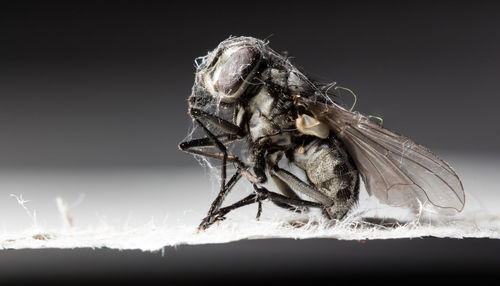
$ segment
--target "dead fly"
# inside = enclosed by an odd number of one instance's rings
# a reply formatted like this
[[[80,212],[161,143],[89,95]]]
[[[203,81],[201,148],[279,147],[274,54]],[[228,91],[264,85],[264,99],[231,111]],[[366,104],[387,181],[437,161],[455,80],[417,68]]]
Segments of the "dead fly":
[[[237,208],[258,202],[258,218],[262,210],[261,201],[268,200],[281,207],[301,213],[311,208],[319,208],[328,219],[342,219],[358,200],[360,180],[361,175],[369,195],[374,195],[383,203],[395,206],[403,206],[418,211],[424,206],[431,207],[440,214],[451,215],[460,212],[464,208],[465,196],[461,180],[449,165],[425,148],[402,136],[390,131],[363,115],[346,109],[331,100],[328,94],[330,87],[313,81],[295,68],[288,59],[269,48],[266,42],[250,37],[234,37],[224,41],[197,64],[195,81],[189,101],[189,114],[207,137],[182,142],[179,146],[181,150],[208,158],[222,161],[220,192],[200,225],[200,229],[205,229],[215,222],[224,219],[226,214]],[[253,184],[254,192],[241,200],[227,207],[221,207],[223,200],[242,176]],[[228,148],[237,141],[247,142],[249,157],[244,159],[229,153]],[[306,173],[307,181],[302,180],[290,171],[278,166],[283,157]],[[272,192],[261,185],[267,181],[269,176],[281,193]],[[236,168],[235,174],[227,180],[227,163],[232,163]],[[301,199],[296,192],[306,195],[310,200]]]

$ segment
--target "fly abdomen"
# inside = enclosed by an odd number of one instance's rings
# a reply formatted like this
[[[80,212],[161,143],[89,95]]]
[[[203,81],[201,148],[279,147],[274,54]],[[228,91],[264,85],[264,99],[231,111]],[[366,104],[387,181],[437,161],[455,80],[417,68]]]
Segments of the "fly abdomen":
[[[331,218],[337,219],[341,219],[358,200],[359,192],[359,180],[358,171],[347,153],[343,148],[339,141],[332,137],[325,139],[315,139],[301,148],[299,146],[294,152],[293,161],[297,166],[305,171],[308,179],[318,190],[334,200],[334,203],[327,211]]]

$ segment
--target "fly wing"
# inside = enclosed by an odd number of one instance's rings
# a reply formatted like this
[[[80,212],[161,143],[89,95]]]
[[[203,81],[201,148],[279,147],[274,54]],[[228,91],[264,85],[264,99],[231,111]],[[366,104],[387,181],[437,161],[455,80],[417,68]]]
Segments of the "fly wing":
[[[405,137],[388,130],[373,122],[366,117],[356,112],[351,112],[333,103],[327,104],[301,99],[301,103],[317,118],[328,125],[343,142],[358,167],[367,190],[370,195],[374,195],[382,202],[389,205],[408,207],[416,211],[420,209],[421,205],[431,205],[438,213],[446,215],[454,215],[463,209],[465,202],[465,195],[461,181],[453,169],[444,161],[439,158],[426,148]]]

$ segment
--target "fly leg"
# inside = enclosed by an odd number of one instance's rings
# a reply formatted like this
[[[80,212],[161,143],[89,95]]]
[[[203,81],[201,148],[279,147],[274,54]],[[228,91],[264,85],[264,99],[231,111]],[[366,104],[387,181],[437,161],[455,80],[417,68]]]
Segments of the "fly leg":
[[[183,151],[190,153],[199,155],[210,158],[222,160],[221,183],[221,187],[218,195],[212,204],[206,218],[202,220],[199,228],[205,229],[207,222],[211,222],[213,218],[213,214],[219,208],[227,194],[241,177],[241,173],[239,170],[235,173],[226,186],[226,175],[227,161],[233,162],[240,161],[237,157],[232,155],[228,155],[226,147],[222,142],[229,143],[236,140],[236,136],[232,134],[225,134],[216,136],[212,133],[197,119],[195,119],[196,121],[207,135],[208,137],[193,140],[180,143],[179,148]],[[219,153],[210,152],[198,149],[203,147],[216,147],[219,151]]]
[[[201,121],[202,120],[207,122],[213,125],[214,127],[223,132],[227,135],[235,135],[241,139],[244,135],[243,129],[236,125],[219,117],[203,111],[199,109],[190,108],[189,112],[190,116],[194,118],[196,123],[199,125],[207,136],[207,141],[206,143],[210,143],[222,153],[221,180],[221,192],[225,194],[226,174],[228,155],[226,146],[209,130],[206,127]],[[204,143],[206,142],[197,142],[200,143]]]
[[[229,180],[224,189],[221,190],[214,201],[212,202],[211,207],[206,217],[202,221],[198,229],[205,229],[215,222],[215,218],[214,214],[218,211],[224,200],[227,195],[237,182],[244,176],[252,183],[259,183],[262,181],[262,177],[255,176],[248,171],[249,167],[245,164],[236,156],[232,155],[228,155],[227,160],[228,162],[232,162],[236,164],[237,170],[233,177]],[[198,148],[209,147],[215,147],[213,141],[208,136],[203,138],[190,140],[179,144],[179,149],[186,152],[210,158],[221,160],[223,159],[223,153],[214,153],[198,149]],[[216,136],[219,140],[227,144],[227,142],[232,142],[232,140],[237,140],[235,136],[228,134],[225,134]],[[256,164],[254,171],[256,174],[265,172],[265,165],[261,167],[261,164]]]
[[[221,188],[219,194],[213,202],[206,217],[201,222],[199,229],[205,229],[215,222],[215,218],[214,214],[218,211],[224,200],[227,195],[241,177],[244,176],[253,183],[261,183],[263,178],[254,176],[248,171],[248,167],[237,157],[233,155],[228,155],[227,149],[225,145],[233,142],[243,137],[244,133],[240,127],[216,116],[197,109],[191,108],[190,115],[194,118],[196,123],[202,128],[207,137],[180,143],[179,148],[183,151],[200,155],[205,157],[214,158],[222,161],[221,174]],[[226,176],[227,162],[231,162],[236,163],[238,170],[226,185]],[[200,120],[210,122],[214,127],[225,133],[217,136],[212,133]],[[215,147],[220,153],[207,152],[199,149],[205,147]]]
[[[195,139],[188,141],[183,142],[178,145],[180,150],[185,152],[219,160],[222,160],[224,156],[222,152],[217,153],[201,150],[198,148],[209,147],[215,147],[215,146],[211,138],[207,137]],[[235,163],[238,170],[239,169],[242,175],[247,178],[250,182],[254,183],[258,183],[262,180],[248,171],[248,166],[240,160],[237,156],[233,155],[227,155],[227,162]],[[235,139],[229,134],[224,134],[222,135],[216,136],[224,145],[233,142],[228,140]]]
[[[193,109],[191,109],[190,114],[195,118],[195,122],[200,126],[211,142],[222,154],[221,180],[221,192],[224,192],[225,188],[226,178],[226,174],[228,154],[226,146],[209,130],[205,126],[195,115],[197,113],[193,113]],[[204,117],[209,119],[218,118],[210,114],[211,117]],[[226,121],[222,121],[220,118],[221,122],[225,122],[232,125],[230,126],[236,126]],[[223,131],[229,132],[229,130],[225,130]],[[210,122],[212,120],[207,120]]]
[[[212,138],[204,137],[205,138],[194,139],[189,141],[181,142],[178,146],[180,150],[189,153],[199,155],[205,157],[221,160],[224,156],[223,153],[217,153],[201,150],[199,148],[210,147],[215,147]],[[235,135],[227,134],[217,135],[216,137],[221,143],[225,145],[233,142],[237,139]],[[237,162],[240,160],[236,156],[232,155],[228,155],[227,159],[229,163],[230,162]]]
[[[214,215],[215,216],[212,223],[208,224],[205,229],[209,226],[215,222],[224,220],[226,215],[230,212],[241,207],[255,203],[260,203],[264,200],[269,200],[275,204],[282,207],[284,206],[288,209],[291,209],[299,207],[313,207],[322,208],[323,206],[321,203],[313,202],[300,199],[290,198],[270,191],[263,187],[259,187],[255,184],[253,185],[255,192],[231,205],[219,209]],[[257,219],[259,218],[262,209],[260,207],[257,214]]]
[[[252,181],[252,183],[257,184],[261,184],[266,182],[267,181],[266,172],[266,162],[265,158],[266,150],[265,148],[253,148],[252,153],[251,159],[255,176],[257,179],[256,181]]]
[[[301,198],[292,198],[270,191],[264,187],[260,187],[256,185],[253,185],[255,192],[259,195],[259,199],[262,200],[268,199],[269,200],[278,206],[293,210],[299,207],[313,207],[320,208],[324,206],[320,203],[315,202],[299,199]]]
[[[214,218],[212,222],[206,225],[205,229],[215,222],[224,220],[226,215],[231,211],[237,209],[241,207],[255,203],[258,201],[258,195],[255,193],[253,193],[231,205],[221,208],[215,213],[214,214]]]
[[[221,172],[221,178],[220,191],[216,199],[212,204],[207,216],[201,223],[200,228],[205,229],[205,225],[212,220],[214,210],[218,209],[229,191],[239,178],[240,174],[239,170],[233,177],[235,179],[226,186],[226,175],[228,156],[227,148],[214,134],[207,129],[199,119],[195,119],[195,121],[202,129],[207,136],[206,138],[198,139],[191,141],[181,143],[179,147],[189,152],[208,157],[220,159],[222,161]],[[220,153],[212,153],[191,148],[196,146],[200,147],[209,145],[211,145],[219,150]],[[233,161],[236,157],[232,156]],[[230,134],[224,134],[229,136]]]
[[[196,123],[199,125],[207,136],[206,138],[199,139],[190,141],[180,145],[181,148],[190,149],[191,152],[201,155],[214,158],[214,156],[222,161],[221,172],[221,180],[220,191],[210,208],[207,216],[200,225],[200,229],[206,229],[213,221],[213,215],[220,207],[227,194],[241,177],[241,169],[246,169],[241,161],[236,156],[231,156],[231,161],[237,162],[240,168],[233,176],[226,186],[226,178],[227,162],[229,157],[226,146],[219,139],[229,142],[242,138],[244,135],[243,129],[238,126],[219,117],[195,108],[191,108],[189,111],[190,116],[194,118]],[[185,148],[189,146],[188,142],[197,147],[208,146],[212,146],[219,150],[220,153],[216,154],[202,151],[198,149]],[[217,129],[225,133],[219,138],[204,126],[201,120],[205,121],[211,124]]]
[[[216,215],[219,209],[227,195],[232,189],[237,182],[244,176],[251,182],[255,182],[260,181],[248,171],[248,167],[237,157],[232,155],[228,155],[227,160],[236,164],[237,169],[235,174],[230,178],[225,187],[221,189],[215,200],[213,201],[209,210],[206,217],[203,219],[198,228],[200,230],[204,230],[206,229],[215,222],[220,219],[220,216],[217,220]],[[208,138],[203,138],[190,141],[184,142],[179,145],[180,149],[189,153],[197,154],[206,157],[213,158],[221,160],[223,159],[223,153],[212,153],[196,149],[193,149],[193,147],[197,147],[196,142],[197,141],[204,143],[206,142]]]
[[[187,141],[182,142],[178,145],[180,150],[188,152],[193,148],[215,147],[211,138],[207,137],[203,137],[205,138],[194,139]],[[238,139],[236,135],[232,134],[220,134],[222,135],[217,135],[216,137],[219,141],[225,145],[230,144],[237,140]]]
[[[239,168],[234,175],[230,179],[226,185],[223,192],[221,191],[216,198],[212,203],[207,215],[200,224],[198,228],[200,230],[204,230],[208,228],[212,224],[217,220],[215,214],[219,211],[220,207],[226,196],[231,190],[234,186],[241,178],[241,173]]]
[[[179,144],[179,148],[183,151],[200,155],[206,155],[194,148],[215,147],[220,143],[225,144],[223,145],[229,144],[243,137],[244,133],[240,127],[219,117],[195,108],[191,108],[188,113],[193,119],[205,121],[213,125],[217,129],[223,133],[215,136],[210,132],[209,133],[203,125],[202,128],[208,137],[186,141]],[[221,159],[223,154],[218,154],[217,157],[208,155],[207,157]]]
[[[300,199],[300,198],[296,193],[296,192],[291,189],[289,185],[288,185],[276,176],[271,174],[271,178],[273,182],[283,195],[289,198],[296,199]],[[281,207],[289,210],[292,211],[300,213],[304,213],[308,211],[308,208],[305,206],[297,207],[299,208],[277,202],[274,202],[274,204]]]
[[[224,154],[222,153],[217,153],[201,150],[197,148],[210,147],[215,147],[210,137],[205,137],[203,138],[195,139],[188,141],[183,142],[178,145],[180,150],[185,152],[219,160],[223,160]],[[262,183],[262,177],[256,176],[247,170],[250,168],[244,163],[235,155],[227,155],[227,162],[235,163],[237,168],[241,173],[245,177],[252,183]],[[226,134],[222,135],[216,136],[223,144],[227,144],[233,142],[228,140],[235,139],[231,136],[233,135]],[[257,171],[258,167],[254,167],[254,171]],[[226,141],[221,139],[228,139]]]
[[[316,200],[324,206],[322,207],[328,207],[333,206],[334,202],[331,198],[326,195],[322,193],[314,187],[303,181],[291,173],[285,170],[280,168],[276,165],[275,165],[270,169],[270,173],[278,178],[284,183],[294,190],[302,193]]]
[[[239,139],[246,135],[243,129],[237,125],[217,116],[201,110],[194,108],[190,108],[189,113],[192,118],[196,120],[202,120],[210,124],[223,133],[237,135]]]
[[[188,113],[202,129],[207,136],[207,137],[184,142],[179,145],[179,148],[183,151],[211,158],[222,160],[222,169],[221,176],[225,174],[226,164],[228,162],[234,162],[241,171],[242,175],[246,177],[251,183],[261,183],[266,180],[264,172],[258,171],[266,166],[265,165],[254,168],[256,175],[252,175],[247,169],[249,168],[235,156],[231,155],[227,155],[227,150],[225,145],[233,142],[242,138],[246,135],[244,129],[237,125],[217,116],[195,108],[191,108]],[[204,121],[209,123],[215,128],[224,133],[216,136],[209,130],[206,127],[201,121]],[[215,147],[222,153],[212,153],[196,149],[202,147]]]
[[[209,123],[217,129],[225,133],[224,136],[232,136],[229,141],[243,138],[246,135],[244,129],[237,125],[217,116],[195,108],[191,108],[189,111],[190,116],[195,119],[195,121],[203,130],[208,137],[206,140],[210,141],[222,154],[222,170],[221,174],[224,175],[227,161],[224,157],[227,157],[227,151],[225,146],[212,132],[208,130],[202,122],[202,120]],[[243,176],[253,183],[262,183],[267,178],[261,176],[261,174],[253,175],[244,168],[245,164],[238,160],[234,160],[242,171]],[[209,142],[200,142],[204,144]]]
[[[201,121],[202,120],[209,123],[217,129],[225,133],[224,136],[234,136],[230,140],[242,139],[245,135],[244,130],[239,126],[217,116],[195,108],[190,108],[189,113],[190,115],[201,128],[208,137],[201,140],[206,140],[206,142],[197,142],[206,144],[210,143],[221,152],[220,156],[222,161],[221,174],[221,190],[223,189],[225,184],[226,170],[228,158],[227,149],[225,145],[209,130],[206,127]],[[260,182],[260,180],[247,171],[245,164],[238,160],[233,160],[241,170],[243,176],[247,177],[252,183]],[[206,153],[201,155],[207,155]]]

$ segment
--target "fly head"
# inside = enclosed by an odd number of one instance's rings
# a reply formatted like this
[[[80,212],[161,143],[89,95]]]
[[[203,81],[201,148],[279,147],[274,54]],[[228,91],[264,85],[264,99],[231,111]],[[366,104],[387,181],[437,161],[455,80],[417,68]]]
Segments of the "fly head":
[[[258,68],[262,58],[260,47],[261,43],[254,39],[246,38],[230,38],[222,43],[213,51],[203,58],[203,62],[198,67],[196,75],[195,85],[193,89],[193,96],[200,97],[200,95],[209,96],[211,100],[224,103],[231,103],[235,102],[243,95]]]

